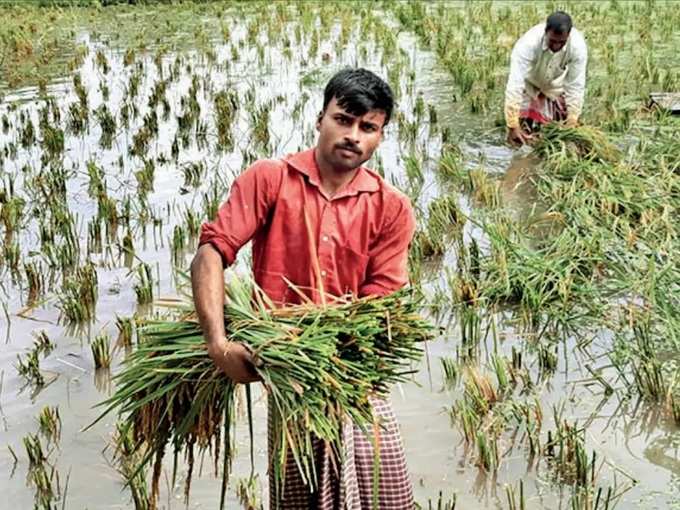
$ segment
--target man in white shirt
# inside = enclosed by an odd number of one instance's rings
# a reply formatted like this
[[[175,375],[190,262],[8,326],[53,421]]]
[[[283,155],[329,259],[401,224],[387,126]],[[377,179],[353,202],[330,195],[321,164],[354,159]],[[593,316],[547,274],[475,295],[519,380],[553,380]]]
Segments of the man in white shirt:
[[[539,125],[554,121],[565,121],[568,126],[575,126],[581,114],[584,99],[587,56],[587,48],[583,34],[572,26],[571,16],[561,11],[557,11],[549,16],[546,22],[535,26],[528,31],[516,42],[511,55],[510,73],[506,87],[504,112],[508,131],[508,142],[522,144],[532,141],[532,131]]]

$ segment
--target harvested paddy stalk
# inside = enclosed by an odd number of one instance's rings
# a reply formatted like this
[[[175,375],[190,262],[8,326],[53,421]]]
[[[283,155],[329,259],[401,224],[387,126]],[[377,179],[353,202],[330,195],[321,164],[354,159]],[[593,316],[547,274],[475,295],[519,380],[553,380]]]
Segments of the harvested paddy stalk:
[[[95,316],[95,312],[98,295],[98,283],[97,272],[92,262],[88,262],[83,266],[77,269],[76,273],[65,279],[63,292],[59,297],[59,307],[61,311],[61,317],[68,322],[76,323],[80,323],[93,320]]]
[[[279,492],[285,483],[286,458],[292,455],[306,483],[313,487],[318,483],[313,452],[314,436],[329,443],[336,458],[340,455],[342,428],[347,418],[367,431],[375,425],[369,398],[386,394],[393,383],[406,380],[411,363],[420,359],[423,342],[433,337],[433,327],[417,315],[418,300],[407,290],[383,298],[341,299],[331,305],[320,307],[309,303],[275,310],[264,294],[248,283],[234,278],[228,287],[225,321],[230,340],[245,343],[252,350],[257,373],[262,379],[269,397],[274,435],[274,451],[271,469]],[[158,495],[162,461],[167,444],[172,444],[176,458],[182,451],[190,464],[185,493],[189,492],[195,449],[212,451],[216,467],[222,451],[222,508],[233,453],[232,426],[235,417],[234,386],[215,366],[208,356],[200,328],[190,304],[174,303],[180,318],[175,321],[149,321],[139,330],[140,346],[126,358],[122,372],[117,377],[117,392],[100,406],[106,406],[102,417],[115,409],[122,414],[126,430],[133,430],[136,450],[144,453],[143,465],[154,459],[152,495],[155,502]]]
[[[607,135],[596,128],[588,126],[582,126],[571,128],[564,127],[555,123],[544,126],[540,133],[541,135],[534,147],[534,151],[540,156],[563,157],[569,157],[600,162],[614,162],[618,160],[620,155],[619,151],[610,141]]]
[[[135,317],[124,317],[116,316],[116,326],[119,333],[117,341],[117,346],[127,348],[132,347],[132,341],[134,333],[136,329],[136,324]]]

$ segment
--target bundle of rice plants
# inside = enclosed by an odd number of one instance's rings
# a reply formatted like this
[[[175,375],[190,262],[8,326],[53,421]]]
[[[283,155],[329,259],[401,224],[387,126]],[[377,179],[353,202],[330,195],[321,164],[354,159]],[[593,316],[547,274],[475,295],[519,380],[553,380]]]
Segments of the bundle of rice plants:
[[[224,317],[229,340],[246,344],[252,351],[255,369],[266,389],[274,432],[271,470],[278,492],[284,487],[286,458],[292,455],[305,482],[312,488],[317,484],[313,440],[317,438],[328,443],[337,461],[340,457],[342,429],[348,419],[365,430],[376,430],[370,400],[372,396],[386,396],[392,384],[405,380],[412,371],[410,365],[421,358],[422,343],[433,336],[434,328],[417,314],[419,301],[411,291],[404,290],[386,297],[342,298],[322,307],[307,301],[300,305],[276,309],[260,289],[243,280],[233,279],[228,286]],[[105,409],[99,419],[114,410],[120,411],[125,427],[133,432],[136,450],[144,453],[140,469],[154,458],[151,499],[157,500],[163,455],[168,444],[172,444],[176,459],[183,451],[189,464],[185,493],[188,498],[196,446],[202,452],[211,451],[216,466],[222,456],[222,508],[233,452],[231,436],[235,405],[235,385],[218,370],[209,356],[195,312],[189,302],[165,302],[179,314],[177,320],[149,320],[138,330],[139,347],[126,358],[122,371],[116,376],[117,392],[101,404]]]

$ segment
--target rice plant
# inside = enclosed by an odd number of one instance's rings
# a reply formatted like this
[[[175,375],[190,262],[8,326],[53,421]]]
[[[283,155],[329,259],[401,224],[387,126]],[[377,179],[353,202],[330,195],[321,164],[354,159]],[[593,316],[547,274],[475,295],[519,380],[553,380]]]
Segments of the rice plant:
[[[385,393],[393,383],[404,379],[410,371],[409,362],[421,356],[421,343],[432,336],[432,327],[416,315],[417,302],[405,291],[383,298],[341,301],[329,307],[319,308],[310,303],[278,310],[272,309],[265,295],[255,289],[257,300],[251,300],[254,290],[249,283],[233,280],[229,284],[225,318],[232,340],[244,342],[253,350],[256,370],[271,391],[275,436],[273,475],[279,488],[285,479],[284,460],[287,451],[294,456],[307,484],[313,486],[317,483],[311,462],[313,457],[311,434],[327,440],[337,455],[345,415],[363,427],[370,427],[373,421],[368,395]],[[189,458],[189,472],[185,489],[188,495],[194,445],[202,451],[211,447],[217,462],[220,451],[223,455],[222,507],[233,447],[231,443],[231,426],[234,415],[234,385],[213,368],[199,327],[192,319],[192,307],[181,304],[178,309],[186,320],[175,322],[149,321],[141,332],[140,346],[127,357],[113,397],[101,404],[107,407],[102,416],[117,408],[123,413],[128,427],[134,427],[135,436],[143,441],[137,447],[147,463],[153,457],[152,498],[157,499],[160,470],[166,442],[172,439],[176,452],[184,450]],[[302,418],[306,425],[297,426]]]
[[[142,457],[138,451],[135,442],[132,429],[121,421],[116,424],[116,432],[113,439],[115,449],[114,458],[117,470],[121,475],[130,491],[135,510],[149,510],[154,506],[150,496],[145,474],[147,470],[139,468],[142,461]]]
[[[18,361],[16,366],[17,372],[31,384],[37,387],[43,386],[45,382],[40,369],[39,350],[33,349],[23,357],[19,355],[17,357]]]
[[[111,364],[112,356],[110,341],[109,335],[101,334],[94,339],[91,344],[91,350],[95,367],[96,369],[105,368],[109,368]]]
[[[137,298],[137,303],[140,305],[145,305],[151,303],[153,300],[153,280],[151,268],[148,264],[142,263],[137,268],[137,273],[138,283],[135,284],[134,288]]]
[[[98,294],[98,281],[97,272],[92,262],[87,262],[86,264],[78,268],[74,274],[65,278],[65,280],[62,292],[59,296],[59,302],[58,306],[61,312],[61,318],[71,323],[82,323],[94,320]]]
[[[42,410],[38,418],[40,431],[47,441],[53,443],[58,443],[61,435],[61,429],[62,427],[58,407],[56,406],[51,407],[46,405]]]
[[[116,345],[126,348],[132,348],[132,341],[136,327],[136,321],[135,317],[126,317],[116,316],[116,326],[118,330],[118,337]]]
[[[562,421],[556,413],[556,432],[549,431],[547,441],[544,445],[544,453],[552,470],[557,478],[566,484],[582,487],[589,487],[595,483],[596,463],[596,454],[594,450],[590,459],[585,449],[584,430],[577,428],[576,424],[569,424],[566,420]]]

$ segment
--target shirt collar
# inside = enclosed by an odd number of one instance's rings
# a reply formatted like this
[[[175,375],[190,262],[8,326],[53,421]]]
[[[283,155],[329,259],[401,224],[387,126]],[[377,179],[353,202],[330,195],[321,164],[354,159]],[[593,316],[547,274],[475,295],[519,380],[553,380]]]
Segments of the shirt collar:
[[[380,190],[379,181],[380,177],[366,168],[362,166],[351,181],[334,195],[333,199],[343,198],[342,197],[355,195],[361,192],[374,192]],[[313,148],[298,153],[289,155],[284,158],[290,167],[307,176],[310,183],[316,186],[321,192],[321,187],[319,170],[315,158],[315,149]]]

